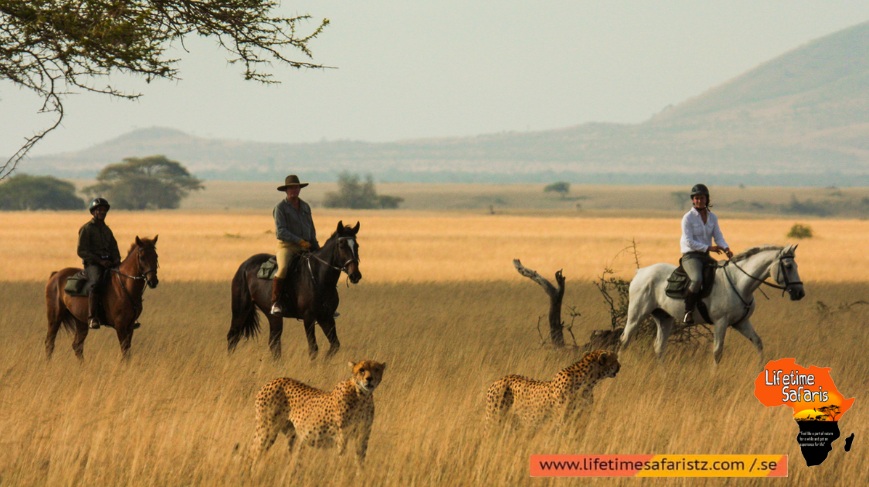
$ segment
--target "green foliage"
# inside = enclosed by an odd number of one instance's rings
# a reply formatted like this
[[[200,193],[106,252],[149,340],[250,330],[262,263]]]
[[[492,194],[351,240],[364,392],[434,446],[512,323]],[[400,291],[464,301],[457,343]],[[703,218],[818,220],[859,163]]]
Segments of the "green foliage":
[[[813,237],[813,233],[811,228],[807,225],[798,224],[794,224],[791,228],[787,235],[788,238],[802,239],[811,238]]]
[[[24,174],[19,174],[6,180],[0,187],[0,210],[14,211],[19,210],[75,210],[85,208],[85,201],[76,196],[76,189],[72,183],[49,176],[32,176]]]
[[[554,192],[559,193],[563,198],[569,193],[570,189],[570,182],[559,181],[548,185],[544,187],[544,192]]]
[[[366,175],[364,184],[360,179],[361,176],[344,171],[338,176],[338,184],[339,188],[337,192],[330,192],[325,195],[324,206],[330,208],[375,209],[383,208],[392,209],[398,208],[399,204],[404,200],[400,197],[384,195],[378,195],[374,186],[373,178],[370,174]]]
[[[109,165],[102,170],[97,177],[98,183],[83,190],[90,195],[100,195],[107,198],[114,208],[138,210],[148,209],[177,208],[182,198],[188,195],[190,191],[203,189],[201,181],[193,176],[179,163],[160,155],[143,158],[125,158],[123,162]]]

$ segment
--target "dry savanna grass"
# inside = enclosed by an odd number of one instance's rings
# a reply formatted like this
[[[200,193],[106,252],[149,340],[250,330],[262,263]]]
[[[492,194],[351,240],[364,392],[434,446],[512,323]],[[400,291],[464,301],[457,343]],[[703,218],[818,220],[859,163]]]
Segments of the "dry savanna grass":
[[[584,412],[580,424],[564,424],[554,433],[485,436],[482,424],[486,386],[509,372],[545,379],[580,357],[574,349],[556,350],[541,345],[535,323],[547,309],[546,297],[533,282],[365,283],[340,291],[343,300],[337,329],[344,345],[334,358],[308,361],[301,324],[286,320],[283,360],[271,361],[264,337],[241,344],[235,354],[227,357],[224,340],[230,318],[227,282],[165,282],[146,296],[143,327],[135,333],[131,362],[120,364],[117,341],[110,328],[92,332],[85,346],[85,362],[79,366],[72,353],[70,335],[61,333],[54,360],[45,362],[42,342],[45,330],[41,283],[3,282],[0,321],[0,485],[386,485],[562,485],[566,480],[529,478],[529,455],[542,453],[589,454],[789,454],[789,478],[774,482],[790,485],[856,485],[869,474],[864,441],[869,431],[865,396],[869,366],[864,347],[869,339],[869,306],[843,306],[869,294],[869,284],[815,284],[801,303],[776,296],[760,302],[754,321],[770,358],[796,357],[799,364],[829,366],[839,391],[858,400],[839,423],[843,436],[856,433],[853,450],[845,454],[840,438],[824,464],[807,468],[796,443],[797,427],[788,408],[765,408],[753,397],[753,381],[759,371],[753,347],[737,333],[728,335],[723,363],[714,369],[708,344],[672,346],[663,364],[655,365],[650,342],[637,342],[623,354],[621,374],[598,385],[593,408]],[[346,361],[364,358],[386,361],[388,367],[376,396],[377,412],[365,469],[357,471],[351,454],[340,458],[334,450],[308,450],[304,456],[288,454],[283,436],[251,471],[244,459],[254,429],[254,397],[259,387],[275,377],[290,376],[325,389],[349,376]],[[607,326],[608,316],[598,293],[590,284],[576,283],[568,288],[564,303],[576,305],[583,314],[573,328],[580,341],[593,329]],[[599,479],[606,485],[635,485],[638,479]],[[727,479],[693,480],[689,482],[721,486]],[[767,479],[742,479],[741,485],[768,485]],[[683,485],[686,479],[660,479],[655,484]]]
[[[285,319],[283,360],[271,361],[265,336],[241,344],[235,354],[227,357],[225,338],[230,322],[229,281],[237,266],[252,253],[273,252],[274,238],[269,211],[110,212],[109,222],[124,252],[135,237],[159,234],[160,286],[145,293],[144,326],[135,332],[130,363],[120,363],[117,339],[108,327],[92,332],[85,344],[85,363],[74,360],[70,335],[60,333],[53,361],[44,361],[45,312],[44,283],[52,270],[81,264],[74,254],[78,227],[87,219],[82,213],[4,213],[0,234],[0,445],[0,485],[514,485],[563,484],[563,480],[529,479],[529,455],[538,453],[595,454],[790,454],[789,485],[856,485],[869,475],[863,452],[867,435],[867,326],[869,291],[869,266],[862,247],[869,235],[869,223],[860,220],[721,218],[727,237],[737,251],[765,243],[785,244],[787,231],[795,221],[811,225],[816,237],[803,241],[796,255],[808,297],[796,303],[775,293],[760,301],[753,321],[765,344],[768,358],[795,357],[800,364],[830,367],[839,391],[858,400],[839,422],[843,435],[857,433],[851,453],[843,452],[840,438],[824,464],[806,468],[796,442],[797,427],[788,408],[765,408],[753,397],[753,381],[759,371],[753,346],[737,333],[729,333],[721,366],[713,368],[709,343],[672,344],[662,365],[655,365],[650,343],[637,342],[623,354],[621,374],[598,385],[595,405],[582,416],[589,424],[566,424],[556,434],[483,436],[484,389],[508,372],[544,379],[581,357],[575,349],[555,350],[542,344],[537,325],[549,308],[541,287],[517,274],[510,261],[516,257],[546,277],[563,268],[568,281],[564,304],[581,312],[572,329],[581,345],[592,330],[609,327],[609,312],[591,281],[609,266],[625,279],[633,276],[634,255],[623,250],[635,240],[641,265],[678,260],[678,218],[609,217],[559,213],[389,212],[315,209],[316,221],[323,240],[339,221],[360,224],[363,281],[355,287],[339,283],[341,302],[338,332],[343,346],[334,358],[309,361],[301,323]],[[290,456],[283,436],[251,471],[244,459],[254,428],[254,396],[260,387],[275,377],[289,376],[326,389],[348,376],[347,361],[365,358],[387,362],[384,381],[376,393],[377,413],[365,470],[357,471],[351,455],[339,458],[333,449]],[[634,485],[638,480],[601,479],[606,484]],[[768,485],[767,479],[742,479],[745,485]],[[680,486],[686,479],[664,479],[655,483]],[[699,481],[720,486],[727,479]],[[321,351],[328,345],[318,330]]]
[[[640,265],[678,261],[679,217],[667,218],[495,215],[461,212],[397,212],[346,210],[318,210],[314,217],[323,242],[341,220],[351,225],[360,220],[361,267],[366,283],[515,280],[520,278],[511,264],[514,257],[548,277],[561,268],[570,281],[591,281],[607,266],[626,279],[631,279],[637,265],[632,251],[626,249],[636,242]],[[167,282],[207,280],[228,281],[244,259],[258,252],[274,253],[275,237],[269,210],[210,212],[182,211],[136,212],[112,211],[108,219],[124,255],[136,236],[159,236],[160,278]],[[4,248],[0,260],[0,280],[45,282],[53,270],[81,265],[75,254],[78,229],[88,218],[79,212],[26,212],[4,213],[0,236]],[[869,240],[869,220],[801,219],[812,227],[815,237],[801,241],[797,254],[801,277],[809,286],[816,282],[859,282],[869,280],[869,264],[863,244]],[[791,219],[721,219],[726,235],[736,253],[756,245],[794,243],[785,236],[795,221]]]

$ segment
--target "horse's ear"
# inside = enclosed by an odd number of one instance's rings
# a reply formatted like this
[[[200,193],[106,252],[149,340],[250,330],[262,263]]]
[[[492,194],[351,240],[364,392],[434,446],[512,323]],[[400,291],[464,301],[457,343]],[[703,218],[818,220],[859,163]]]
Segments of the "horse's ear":
[[[135,243],[136,241],[137,246],[142,246],[143,244],[139,236],[136,236]]]
[[[353,228],[352,230],[354,235],[359,232],[360,227],[360,223],[358,220],[357,223]]]
[[[158,239],[159,235],[155,235],[155,236],[152,242],[154,244],[156,244]]]
[[[344,227],[343,225],[343,221],[341,220],[339,220],[336,230],[339,234],[340,233],[342,232]]]

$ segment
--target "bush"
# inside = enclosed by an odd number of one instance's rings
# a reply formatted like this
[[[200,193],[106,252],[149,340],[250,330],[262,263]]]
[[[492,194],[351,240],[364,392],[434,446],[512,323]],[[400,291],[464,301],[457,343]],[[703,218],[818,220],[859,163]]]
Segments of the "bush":
[[[49,176],[32,176],[25,174],[20,174],[7,179],[0,187],[0,210],[12,211],[21,210],[75,210],[85,208],[85,201],[75,195],[75,187],[72,183]]]
[[[374,186],[373,178],[370,174],[366,175],[364,184],[360,180],[360,176],[344,171],[338,176],[338,192],[330,192],[325,195],[324,207],[331,208],[372,209],[396,209],[404,199],[400,197],[385,195],[378,195]]]
[[[800,224],[794,224],[791,228],[787,235],[788,238],[803,239],[808,238],[812,238],[813,234],[812,230],[809,226]]]

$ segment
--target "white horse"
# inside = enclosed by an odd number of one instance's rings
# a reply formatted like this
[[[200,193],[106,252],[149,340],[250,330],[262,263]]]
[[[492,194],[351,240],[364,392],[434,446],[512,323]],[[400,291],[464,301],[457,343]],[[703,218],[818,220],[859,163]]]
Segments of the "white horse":
[[[751,341],[756,347],[761,365],[763,362],[763,346],[749,319],[755,308],[753,293],[762,283],[788,292],[791,300],[800,300],[806,295],[799,276],[795,259],[796,244],[782,248],[778,246],[763,246],[750,249],[734,257],[716,269],[713,288],[710,295],[702,300],[714,325],[714,358],[716,365],[721,359],[726,330],[730,325]],[[665,293],[668,278],[676,267],[670,264],[658,263],[638,270],[635,277],[630,284],[627,322],[620,339],[622,350],[628,345],[640,321],[651,314],[657,325],[657,334],[654,347],[659,359],[663,358],[668,339],[673,329],[674,317],[684,314],[684,300],[669,298]],[[694,310],[695,322],[702,322],[699,312]],[[777,285],[764,281],[771,276]]]

